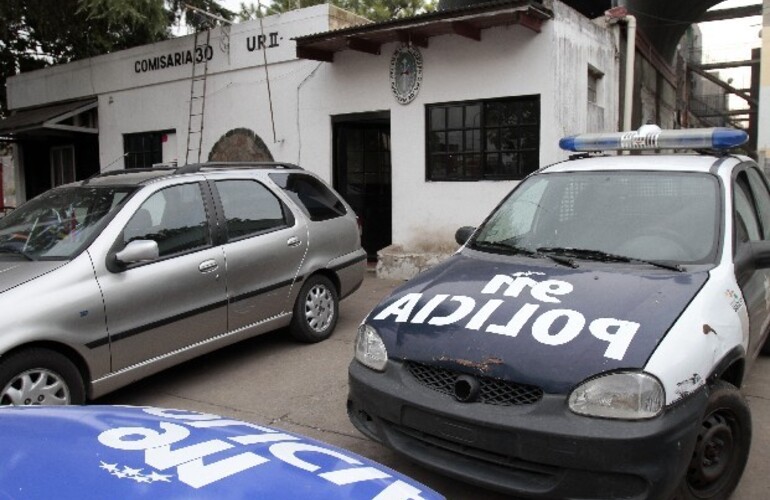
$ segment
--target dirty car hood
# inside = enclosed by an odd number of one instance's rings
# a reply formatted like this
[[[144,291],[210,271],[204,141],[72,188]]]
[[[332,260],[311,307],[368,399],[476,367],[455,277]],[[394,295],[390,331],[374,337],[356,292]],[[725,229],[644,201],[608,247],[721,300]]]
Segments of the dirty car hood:
[[[61,266],[67,262],[63,261],[37,261],[33,262],[23,261],[0,261],[0,293],[4,292],[8,290],[51,271]]]
[[[641,369],[663,337],[708,278],[708,272],[679,272],[650,267],[588,262],[576,269],[560,266],[544,259],[488,255],[473,252],[472,256],[460,254],[403,285],[371,312],[366,321],[378,330],[391,358],[414,361],[481,375],[535,385],[550,393],[565,393],[590,376],[614,369]]]

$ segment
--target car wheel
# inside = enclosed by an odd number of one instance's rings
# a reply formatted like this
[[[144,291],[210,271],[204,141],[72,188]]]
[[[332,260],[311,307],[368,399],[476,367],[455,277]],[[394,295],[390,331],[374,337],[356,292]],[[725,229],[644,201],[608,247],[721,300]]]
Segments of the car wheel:
[[[47,349],[34,348],[15,353],[0,361],[0,405],[54,405],[83,404],[85,400],[85,391],[81,375],[75,365],[63,355]]]
[[[324,340],[330,336],[335,328],[338,316],[338,295],[335,287],[329,279],[320,275],[315,275],[308,278],[302,287],[294,307],[293,316],[290,327],[290,331],[294,338],[302,342],[313,343]]]
[[[692,458],[685,477],[674,499],[686,500],[715,500],[728,498],[739,482],[748,458],[751,441],[751,415],[745,400],[736,387],[724,381],[718,381],[711,386],[711,393],[705,414],[701,424]]]

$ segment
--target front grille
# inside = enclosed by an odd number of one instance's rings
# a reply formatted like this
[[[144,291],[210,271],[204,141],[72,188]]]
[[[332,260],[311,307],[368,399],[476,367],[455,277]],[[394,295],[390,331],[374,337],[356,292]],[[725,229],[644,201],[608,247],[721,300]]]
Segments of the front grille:
[[[512,456],[457,443],[414,429],[393,424],[387,423],[388,429],[402,439],[410,439],[420,442],[430,449],[437,450],[442,450],[447,453],[464,457],[476,461],[483,462],[489,465],[505,468],[505,473],[509,475],[515,472],[528,475],[528,482],[532,484],[551,485],[557,479],[561,469],[557,467],[516,458]]]
[[[543,391],[539,387],[523,384],[508,382],[488,377],[475,376],[481,386],[476,402],[487,404],[506,406],[517,405],[527,405],[536,403],[542,399]],[[455,396],[455,384],[458,377],[467,374],[443,368],[407,361],[405,364],[410,374],[421,384],[440,393]]]

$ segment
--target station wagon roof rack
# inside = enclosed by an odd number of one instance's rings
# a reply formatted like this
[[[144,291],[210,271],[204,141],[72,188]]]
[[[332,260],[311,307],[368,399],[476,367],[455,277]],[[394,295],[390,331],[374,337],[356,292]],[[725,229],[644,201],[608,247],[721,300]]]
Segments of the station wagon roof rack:
[[[208,163],[204,163],[188,164],[176,169],[174,173],[178,174],[193,173],[206,170],[227,169],[280,169],[303,170],[302,168],[294,164],[279,162],[212,162]]]

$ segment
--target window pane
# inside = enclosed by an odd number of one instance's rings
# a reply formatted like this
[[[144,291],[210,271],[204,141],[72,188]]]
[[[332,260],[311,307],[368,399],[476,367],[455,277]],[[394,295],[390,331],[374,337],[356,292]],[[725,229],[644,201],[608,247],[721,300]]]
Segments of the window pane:
[[[308,214],[311,220],[316,221],[326,220],[338,217],[347,213],[345,206],[339,198],[323,183],[314,177],[304,174],[270,174],[270,178],[290,196],[296,204]]]
[[[228,238],[233,239],[252,235],[280,227],[285,226],[286,224],[281,203],[267,188],[255,181],[234,180],[216,182],[225,215]]]
[[[448,129],[458,129],[463,127],[463,107],[459,106],[448,108]]]
[[[430,159],[429,170],[429,180],[439,180],[446,179],[446,162],[447,156],[443,154],[439,154],[437,155],[431,155]]]
[[[431,132],[430,137],[430,152],[446,152],[446,143],[447,139],[446,136],[446,132]]]
[[[469,179],[478,179],[482,177],[481,154],[465,154],[465,177]]]
[[[463,155],[448,155],[447,160],[447,173],[449,178],[453,179],[457,179],[462,178],[463,174]]]
[[[518,148],[518,141],[516,140],[515,129],[511,128],[505,128],[499,130],[500,136],[500,150],[512,150]]]
[[[464,149],[462,147],[463,145],[463,132],[459,131],[455,131],[447,133],[447,143],[449,152],[460,152]]]
[[[480,130],[469,130],[465,132],[465,151],[480,151],[481,147],[480,134]]]
[[[446,109],[442,107],[435,107],[430,110],[430,130],[442,130],[446,128]]]
[[[474,105],[469,105],[465,107],[465,128],[479,128],[481,125],[481,104],[476,104]]]
[[[486,151],[498,151],[500,148],[500,140],[499,129],[488,129],[486,135]]]
[[[187,184],[168,188],[156,193],[146,200],[128,223],[124,230],[124,243],[136,239],[148,239],[157,241],[161,257],[206,246],[209,242],[208,229],[201,191],[197,184]]]

